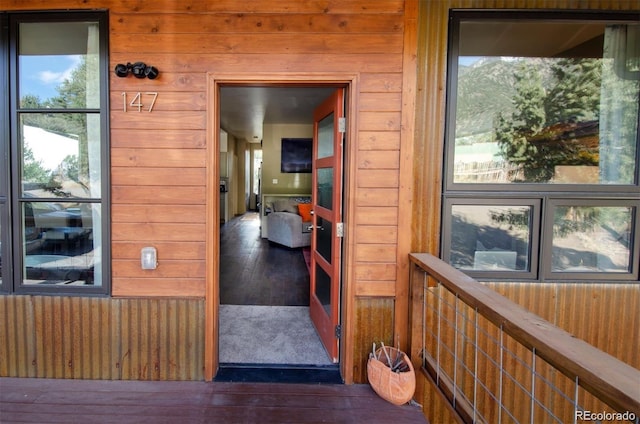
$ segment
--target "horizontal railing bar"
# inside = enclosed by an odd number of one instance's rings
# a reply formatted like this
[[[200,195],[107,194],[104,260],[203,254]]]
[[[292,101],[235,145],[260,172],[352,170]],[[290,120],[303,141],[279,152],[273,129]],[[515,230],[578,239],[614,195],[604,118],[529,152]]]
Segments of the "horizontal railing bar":
[[[438,281],[467,304],[476,309],[486,318],[530,350],[535,347],[536,354],[567,376],[573,380],[577,375],[582,387],[618,411],[623,412],[630,411],[640,416],[640,371],[563,330],[511,301],[436,257],[426,253],[410,253],[410,261]]]

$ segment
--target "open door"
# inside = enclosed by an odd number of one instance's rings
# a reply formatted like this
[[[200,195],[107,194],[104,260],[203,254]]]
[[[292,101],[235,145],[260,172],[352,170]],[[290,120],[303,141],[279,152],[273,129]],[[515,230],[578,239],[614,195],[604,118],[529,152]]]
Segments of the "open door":
[[[313,219],[311,253],[310,294],[310,317],[325,347],[333,362],[337,363],[339,359],[338,348],[340,333],[340,266],[342,246],[342,149],[344,130],[344,89],[338,89],[314,111],[313,165],[312,188]]]

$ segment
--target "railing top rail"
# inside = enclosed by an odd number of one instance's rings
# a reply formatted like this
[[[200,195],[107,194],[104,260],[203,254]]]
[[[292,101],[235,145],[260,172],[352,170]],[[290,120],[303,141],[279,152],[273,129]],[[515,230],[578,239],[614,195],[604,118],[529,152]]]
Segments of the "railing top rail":
[[[618,411],[630,411],[640,415],[640,371],[585,342],[527,310],[436,257],[426,253],[410,253],[410,261],[423,270],[497,326],[502,327],[505,332],[529,349],[535,348],[537,355],[572,379],[578,376],[580,385]]]

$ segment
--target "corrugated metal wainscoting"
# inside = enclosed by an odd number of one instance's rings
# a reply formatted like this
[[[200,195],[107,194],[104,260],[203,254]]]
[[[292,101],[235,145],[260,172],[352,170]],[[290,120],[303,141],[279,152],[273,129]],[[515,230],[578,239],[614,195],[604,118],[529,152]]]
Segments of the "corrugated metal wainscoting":
[[[39,296],[12,296],[0,296],[0,376],[86,379],[141,380],[203,380],[205,307],[203,299],[127,299]]]

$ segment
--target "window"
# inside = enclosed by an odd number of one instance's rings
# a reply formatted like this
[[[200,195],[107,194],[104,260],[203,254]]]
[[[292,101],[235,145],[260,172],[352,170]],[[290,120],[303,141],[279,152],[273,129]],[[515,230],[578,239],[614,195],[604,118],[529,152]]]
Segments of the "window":
[[[3,34],[2,73],[8,74],[9,97],[3,100],[8,130],[0,135],[0,152],[7,152],[0,158],[4,172],[0,181],[0,209],[2,290],[14,292],[107,294],[109,286],[105,248],[108,244],[108,179],[107,119],[108,113],[107,84],[108,78],[106,13],[70,13],[61,14],[51,13],[8,14],[3,17],[8,23],[8,32]]]
[[[7,149],[6,140],[8,140],[8,109],[4,103],[0,110],[0,292],[7,290],[8,283],[7,278],[8,276],[6,264],[3,269],[3,263],[7,264],[8,252],[8,247],[10,243],[8,236],[8,214],[7,210],[8,196],[8,188],[9,168],[7,158]],[[8,49],[7,36],[1,28],[7,28],[7,18],[6,14],[0,13],[0,77],[1,90],[4,94],[8,92],[8,87],[7,82],[8,78],[7,53]]]
[[[637,280],[640,250],[639,121],[640,87],[640,25],[637,14],[538,12],[456,11],[451,13],[450,30],[446,144],[442,249],[444,260],[478,279],[569,280]]]

